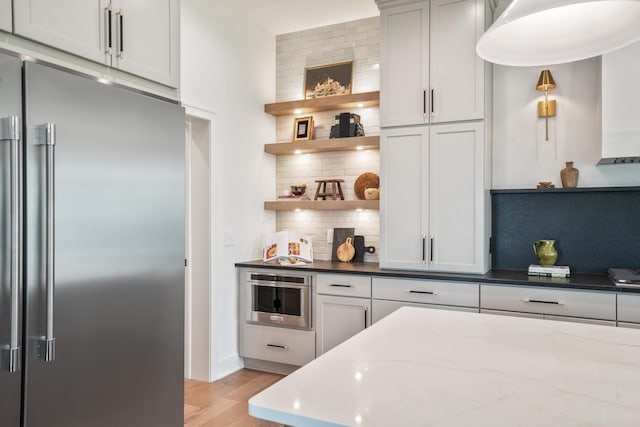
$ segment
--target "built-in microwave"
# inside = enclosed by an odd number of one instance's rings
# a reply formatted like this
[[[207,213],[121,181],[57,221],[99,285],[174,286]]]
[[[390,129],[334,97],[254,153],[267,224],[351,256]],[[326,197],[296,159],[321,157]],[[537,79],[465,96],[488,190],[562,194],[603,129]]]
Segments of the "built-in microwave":
[[[248,272],[246,282],[247,322],[259,324],[306,329],[311,329],[312,325],[311,308],[312,295],[311,288],[311,275],[284,275],[264,273]]]

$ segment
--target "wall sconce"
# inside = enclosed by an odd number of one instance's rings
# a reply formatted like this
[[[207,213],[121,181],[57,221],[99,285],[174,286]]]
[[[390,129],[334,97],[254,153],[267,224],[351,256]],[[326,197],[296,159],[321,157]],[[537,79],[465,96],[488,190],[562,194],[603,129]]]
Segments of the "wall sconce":
[[[548,101],[548,91],[555,88],[556,86],[555,82],[549,70],[543,70],[541,73],[536,86],[536,90],[540,91],[544,91],[545,96],[545,100],[538,103],[538,115],[545,118],[546,132],[546,141],[548,141],[548,117],[552,117],[556,115],[556,100]]]

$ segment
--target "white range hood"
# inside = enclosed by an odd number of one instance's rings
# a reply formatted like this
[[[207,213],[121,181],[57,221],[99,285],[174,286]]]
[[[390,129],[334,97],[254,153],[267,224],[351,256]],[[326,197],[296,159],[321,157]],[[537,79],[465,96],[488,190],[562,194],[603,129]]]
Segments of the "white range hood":
[[[602,144],[601,159],[597,164],[619,164],[640,163],[640,42],[636,42],[630,46],[602,55]]]

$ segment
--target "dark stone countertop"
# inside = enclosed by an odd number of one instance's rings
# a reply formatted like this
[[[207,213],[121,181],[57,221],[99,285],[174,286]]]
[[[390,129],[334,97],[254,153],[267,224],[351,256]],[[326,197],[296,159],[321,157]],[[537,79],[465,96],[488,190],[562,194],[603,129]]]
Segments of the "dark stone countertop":
[[[447,273],[381,269],[377,263],[347,263],[318,260],[304,265],[282,265],[276,262],[265,263],[261,260],[253,260],[234,264],[239,268],[256,268],[315,272],[349,274],[368,275],[383,277],[390,277],[443,280],[473,282],[489,284],[508,284],[526,286],[546,287],[632,293],[640,293],[640,287],[630,287],[616,286],[606,274],[596,274],[572,273],[570,278],[552,278],[529,276],[525,270],[491,270],[484,274]]]

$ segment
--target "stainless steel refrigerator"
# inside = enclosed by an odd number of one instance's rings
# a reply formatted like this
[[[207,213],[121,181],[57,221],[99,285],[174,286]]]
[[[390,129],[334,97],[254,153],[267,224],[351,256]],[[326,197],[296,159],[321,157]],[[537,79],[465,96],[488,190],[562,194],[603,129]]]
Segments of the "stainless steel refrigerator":
[[[184,204],[184,109],[176,104],[41,63],[25,61],[6,52],[0,52],[0,424],[4,427],[183,426]]]

